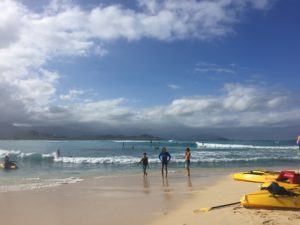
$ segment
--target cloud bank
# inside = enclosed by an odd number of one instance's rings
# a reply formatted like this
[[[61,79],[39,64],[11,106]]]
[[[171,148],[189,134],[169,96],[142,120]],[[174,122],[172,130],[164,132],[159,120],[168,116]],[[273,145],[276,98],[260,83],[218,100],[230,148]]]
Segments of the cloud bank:
[[[99,124],[109,126],[148,127],[173,125],[197,128],[202,127],[240,127],[263,126],[282,126],[295,125],[295,119],[299,114],[299,101],[290,93],[278,92],[267,87],[238,84],[226,84],[219,96],[199,96],[187,97],[173,100],[170,104],[162,106],[155,106],[145,109],[137,109],[128,106],[127,99],[122,98],[99,101],[81,99],[84,91],[74,89],[65,94],[58,94],[57,89],[61,76],[58,71],[50,71],[47,67],[48,63],[59,58],[96,56],[103,57],[110,51],[106,47],[107,43],[114,40],[125,39],[129,41],[139,41],[145,38],[156,39],[162,41],[185,40],[193,39],[201,41],[209,41],[226,37],[234,33],[234,25],[240,22],[243,13],[249,10],[267,10],[274,1],[268,0],[216,0],[212,1],[180,0],[138,0],[136,10],[118,4],[110,5],[100,5],[87,9],[67,1],[50,1],[42,12],[36,12],[16,1],[10,0],[1,0],[0,5],[2,11],[0,18],[0,72],[1,120],[21,124],[44,125],[58,125],[78,123]],[[236,71],[211,65],[202,65],[197,70],[202,73],[211,72],[220,72],[234,74]],[[175,89],[179,87],[173,85],[168,87]]]

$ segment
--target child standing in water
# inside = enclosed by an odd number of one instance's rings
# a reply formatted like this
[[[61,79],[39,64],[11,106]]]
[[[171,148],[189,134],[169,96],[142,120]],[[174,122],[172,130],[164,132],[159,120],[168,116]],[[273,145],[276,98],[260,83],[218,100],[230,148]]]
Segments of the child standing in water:
[[[185,166],[187,171],[187,175],[190,176],[190,161],[191,153],[189,148],[186,148],[185,155]]]
[[[143,156],[141,160],[140,159],[140,163],[142,163],[143,167],[143,173],[144,177],[147,176],[147,168],[149,168],[149,164],[148,160],[147,153],[143,153]]]

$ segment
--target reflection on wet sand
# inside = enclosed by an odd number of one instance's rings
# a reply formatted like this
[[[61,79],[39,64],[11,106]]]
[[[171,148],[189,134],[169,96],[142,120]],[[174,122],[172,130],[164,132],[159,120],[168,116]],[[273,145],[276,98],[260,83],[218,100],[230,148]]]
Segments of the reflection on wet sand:
[[[164,196],[166,200],[170,200],[172,197],[173,191],[171,187],[170,189],[169,181],[167,177],[165,179],[164,177],[162,178],[163,190]]]
[[[144,176],[143,179],[143,184],[144,190],[143,188],[144,192],[144,193],[149,194],[150,192],[150,182],[147,176]]]
[[[166,178],[162,177],[163,187],[168,187],[169,186],[169,182],[167,176]]]
[[[187,176],[187,183],[188,187],[192,188],[193,185],[192,184],[191,177],[189,176]]]

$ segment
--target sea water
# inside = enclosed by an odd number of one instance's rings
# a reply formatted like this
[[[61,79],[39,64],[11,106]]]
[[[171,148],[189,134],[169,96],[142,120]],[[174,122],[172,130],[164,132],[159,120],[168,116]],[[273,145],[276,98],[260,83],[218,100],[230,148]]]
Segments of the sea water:
[[[0,191],[5,191],[40,188],[55,186],[67,183],[72,183],[80,181],[86,177],[95,177],[100,176],[129,174],[141,172],[141,165],[139,162],[145,151],[149,158],[150,168],[150,172],[159,171],[160,163],[158,156],[162,147],[166,147],[172,156],[169,166],[170,171],[182,170],[184,167],[184,155],[186,147],[191,148],[191,168],[197,169],[202,168],[240,168],[241,171],[244,168],[296,168],[300,166],[300,151],[293,141],[212,141],[206,142],[198,141],[183,141],[169,140],[163,141],[109,140],[77,141],[73,140],[67,141],[39,140],[0,140],[0,161],[8,154],[10,160],[17,161],[18,169],[14,170],[0,169]],[[61,156],[56,158],[55,151],[60,150]]]

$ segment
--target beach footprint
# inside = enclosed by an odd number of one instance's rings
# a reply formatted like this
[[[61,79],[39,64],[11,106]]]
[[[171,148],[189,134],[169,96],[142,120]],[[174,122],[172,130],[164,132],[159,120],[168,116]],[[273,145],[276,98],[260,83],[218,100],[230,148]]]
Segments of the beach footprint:
[[[267,225],[275,225],[278,223],[274,223],[274,220],[270,219],[268,220],[266,220],[262,222],[262,224]]]
[[[293,220],[291,221],[295,220],[299,220],[300,219],[300,215],[294,214],[290,216],[289,215],[288,220]]]

